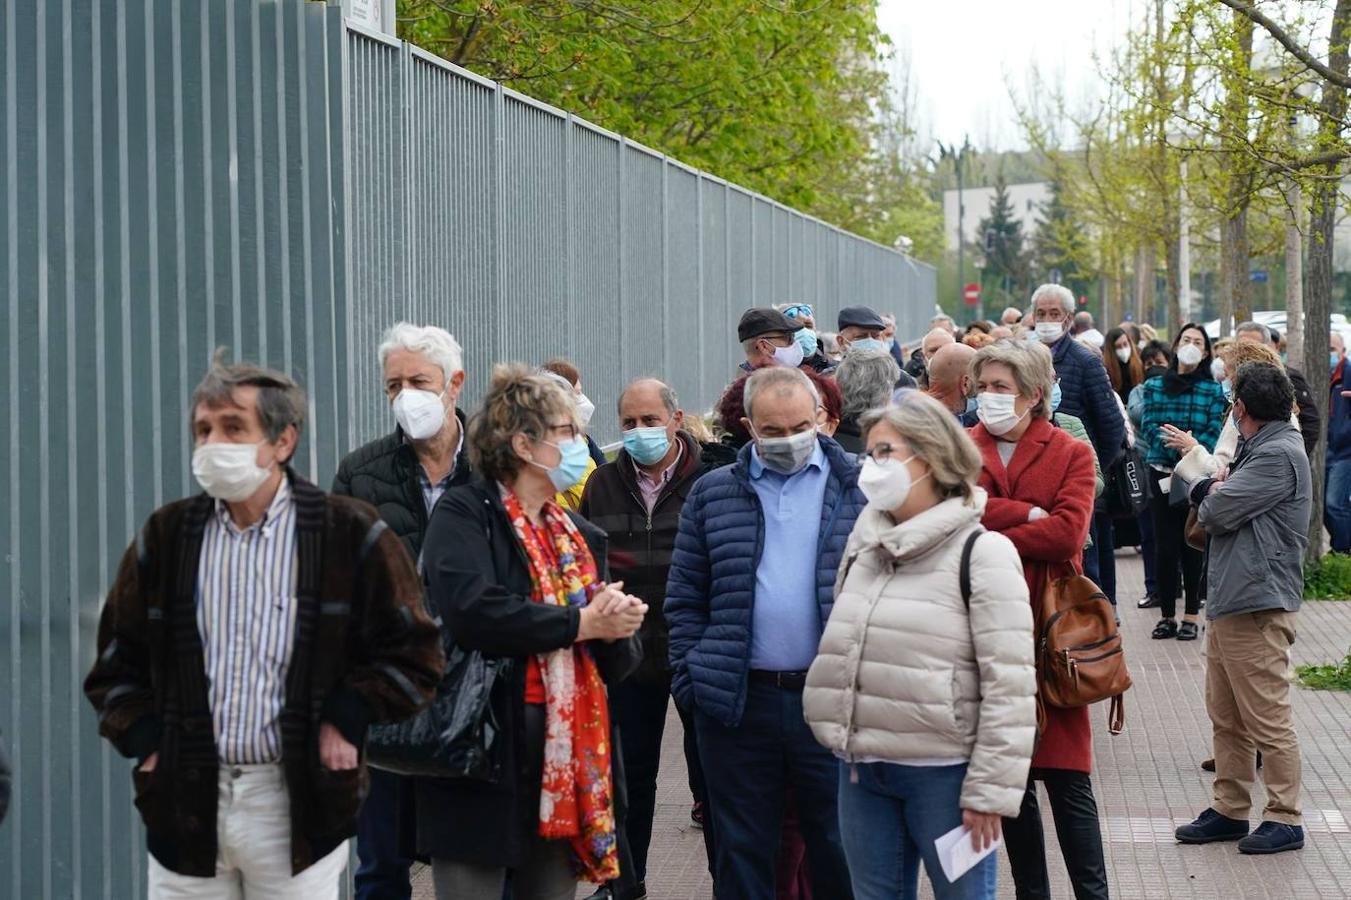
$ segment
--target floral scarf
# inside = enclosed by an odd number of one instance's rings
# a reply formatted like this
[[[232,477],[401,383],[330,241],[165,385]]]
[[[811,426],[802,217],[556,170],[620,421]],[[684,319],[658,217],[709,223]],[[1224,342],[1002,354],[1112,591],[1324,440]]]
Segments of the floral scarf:
[[[546,699],[546,730],[540,802],[540,835],[547,839],[568,839],[572,844],[577,872],[585,880],[600,884],[619,877],[612,781],[610,727],[606,690],[591,652],[579,644],[538,655]],[[565,511],[553,501],[546,502],[541,513],[543,525],[532,527],[514,493],[504,488],[502,499],[516,535],[529,561],[533,601],[558,606],[585,606],[595,592],[598,580],[595,562],[584,539]],[[541,542],[541,537],[548,541],[548,550]]]

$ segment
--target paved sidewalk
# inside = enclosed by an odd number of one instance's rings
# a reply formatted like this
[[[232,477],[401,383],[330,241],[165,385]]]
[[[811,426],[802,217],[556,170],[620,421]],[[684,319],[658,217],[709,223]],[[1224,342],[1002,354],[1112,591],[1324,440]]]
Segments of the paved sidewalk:
[[[1240,856],[1232,844],[1183,848],[1171,838],[1175,824],[1189,821],[1210,801],[1210,778],[1197,764],[1210,754],[1210,729],[1203,702],[1203,642],[1150,641],[1156,610],[1136,610],[1134,603],[1143,594],[1141,561],[1128,549],[1118,557],[1119,596],[1134,687],[1127,697],[1127,731],[1115,738],[1106,733],[1105,710],[1095,710],[1095,787],[1101,814],[1113,898],[1164,898],[1280,898],[1351,898],[1351,694],[1295,689],[1295,717],[1302,744],[1306,849],[1267,858]],[[711,895],[700,833],[691,827],[678,719],[672,709],[665,740],[648,880],[651,900],[707,900]],[[1295,663],[1334,661],[1344,657],[1351,642],[1351,603],[1311,602],[1302,610],[1295,652]],[[1057,849],[1050,864],[1057,898],[1073,897]],[[415,897],[431,899],[430,872],[419,871]],[[1012,883],[1001,853],[1000,897],[1013,897]],[[1043,801],[1049,848],[1055,847],[1048,805]],[[1254,805],[1259,812],[1264,800],[1259,782]],[[921,896],[933,896],[924,885]]]

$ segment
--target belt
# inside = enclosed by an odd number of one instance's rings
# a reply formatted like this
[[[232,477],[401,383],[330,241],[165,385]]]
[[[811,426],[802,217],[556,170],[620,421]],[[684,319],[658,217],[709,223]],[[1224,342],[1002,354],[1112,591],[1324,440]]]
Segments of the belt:
[[[750,670],[749,677],[751,683],[766,684],[787,690],[800,691],[804,689],[807,676],[806,671],[784,671]]]

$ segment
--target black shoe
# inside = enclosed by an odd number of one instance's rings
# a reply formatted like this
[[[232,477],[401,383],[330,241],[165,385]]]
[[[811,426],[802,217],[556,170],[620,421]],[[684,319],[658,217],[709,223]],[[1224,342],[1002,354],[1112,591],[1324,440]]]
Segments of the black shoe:
[[[1156,640],[1176,638],[1178,634],[1178,626],[1176,620],[1164,618],[1160,620],[1151,634],[1151,638]]]
[[[1264,820],[1252,834],[1239,841],[1238,848],[1240,853],[1249,854],[1271,854],[1304,848],[1304,835],[1303,828]]]
[[[1159,598],[1156,594],[1150,594],[1136,603],[1138,609],[1145,609],[1156,608],[1160,606],[1161,602]]]
[[[635,887],[625,891],[612,884],[607,884],[601,887],[587,899],[590,900],[646,900],[647,894],[644,882],[640,882]]]
[[[1177,640],[1182,641],[1189,641],[1196,640],[1198,636],[1198,627],[1196,623],[1191,621],[1184,621],[1178,626],[1177,633]]]
[[[1175,832],[1176,841],[1186,844],[1203,844],[1215,842],[1241,840],[1249,833],[1248,821],[1234,819],[1221,815],[1212,808],[1207,808],[1192,823],[1178,827]]]
[[[702,830],[705,826],[706,814],[703,803],[699,801],[694,801],[692,805],[690,816],[692,827]]]
[[[1205,760],[1201,763],[1201,767],[1205,772],[1216,772],[1216,763],[1213,757]],[[1262,766],[1262,756],[1260,750],[1256,754],[1256,768],[1260,769]]]

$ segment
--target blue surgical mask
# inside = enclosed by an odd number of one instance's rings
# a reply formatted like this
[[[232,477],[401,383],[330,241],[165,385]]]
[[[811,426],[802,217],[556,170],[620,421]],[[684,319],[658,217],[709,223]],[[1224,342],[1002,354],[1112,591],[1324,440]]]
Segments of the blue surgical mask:
[[[1330,368],[1335,369],[1341,359],[1340,354],[1335,351],[1330,351]]]
[[[634,461],[640,465],[651,465],[661,460],[671,448],[666,426],[636,427],[623,432],[624,449]]]
[[[1233,388],[1231,379],[1226,378],[1221,383],[1223,393],[1227,401],[1231,403],[1233,402]]]
[[[562,492],[571,488],[580,482],[586,473],[590,459],[589,449],[584,439],[579,436],[559,444],[544,442],[559,449],[561,456],[557,466],[549,467],[531,460],[531,464],[546,470],[550,479],[557,491]]]
[[[849,346],[851,351],[878,351],[887,352],[887,347],[881,340],[872,338],[863,338],[851,341]]]
[[[1053,386],[1051,393],[1051,405],[1053,413],[1057,411],[1062,401],[1062,393],[1060,384],[1057,381]]]
[[[817,351],[817,334],[811,329],[803,328],[794,333],[793,338],[802,349],[804,358],[813,356]]]

